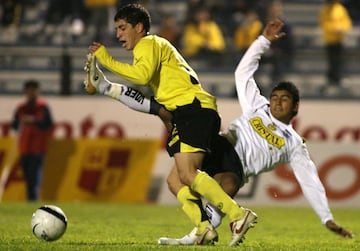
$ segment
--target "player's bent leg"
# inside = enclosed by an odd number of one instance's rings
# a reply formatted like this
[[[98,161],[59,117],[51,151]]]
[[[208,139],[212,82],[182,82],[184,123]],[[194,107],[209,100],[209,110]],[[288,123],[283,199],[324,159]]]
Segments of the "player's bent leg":
[[[218,240],[218,235],[216,231],[208,220],[208,218],[203,207],[202,201],[200,197],[195,193],[187,186],[183,186],[180,190],[177,195],[178,200],[182,205],[182,209],[192,222],[197,228],[196,237],[196,244],[201,245],[207,245],[212,244]]]
[[[185,186],[180,180],[178,174],[177,169],[175,164],[171,169],[167,178],[167,184],[170,191],[173,195],[177,196],[177,195],[181,188]]]
[[[230,220],[230,227],[232,234],[232,239],[229,244],[229,246],[233,246],[238,244],[242,242],[246,233],[251,226],[255,223],[257,218],[256,214],[247,209],[238,206],[235,201],[230,198],[221,188],[219,184],[213,179],[211,179],[206,173],[200,172],[195,178],[191,188],[195,191],[202,195],[206,200],[220,209],[223,213],[227,214]]]
[[[144,113],[151,113],[151,102],[150,98],[147,98],[144,94],[137,90],[128,86],[122,84],[114,83],[109,81],[104,74],[97,65],[95,56],[91,54],[87,54],[87,61],[84,69],[86,72],[86,78],[84,81],[84,88],[87,93],[91,95],[99,93],[112,98],[124,104],[130,108]]]

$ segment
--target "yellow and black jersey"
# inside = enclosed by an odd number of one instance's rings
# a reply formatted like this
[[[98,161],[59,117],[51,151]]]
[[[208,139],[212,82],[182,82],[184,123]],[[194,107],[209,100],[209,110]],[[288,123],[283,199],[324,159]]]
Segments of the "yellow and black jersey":
[[[126,80],[138,85],[148,86],[153,91],[156,101],[165,106],[168,110],[173,111],[179,106],[190,104],[197,98],[200,102],[202,107],[217,110],[215,97],[206,92],[202,87],[197,75],[180,54],[167,40],[155,35],[149,35],[144,37],[138,42],[133,51],[134,60],[132,64],[123,63],[115,60],[108,52],[106,48],[102,46],[96,51],[95,55],[100,63],[109,70],[118,75]]]

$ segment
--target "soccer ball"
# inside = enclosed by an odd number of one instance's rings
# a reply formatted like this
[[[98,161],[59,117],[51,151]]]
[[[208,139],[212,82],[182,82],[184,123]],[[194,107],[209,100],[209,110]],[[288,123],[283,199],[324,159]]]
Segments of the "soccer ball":
[[[64,212],[59,207],[52,205],[44,205],[36,210],[33,214],[31,221],[31,226],[33,234],[38,238],[42,240],[49,241],[53,241],[57,240],[65,233],[67,226],[67,218]]]

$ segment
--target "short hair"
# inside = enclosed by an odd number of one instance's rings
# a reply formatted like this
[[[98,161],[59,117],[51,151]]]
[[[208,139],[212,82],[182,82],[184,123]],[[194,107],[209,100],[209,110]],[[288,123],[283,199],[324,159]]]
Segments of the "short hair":
[[[138,4],[129,4],[122,6],[118,11],[114,18],[115,23],[117,20],[122,19],[134,26],[139,23],[142,23],[147,34],[150,30],[151,18],[149,13],[142,5]]]
[[[288,91],[291,95],[293,100],[293,105],[294,105],[298,104],[300,100],[300,96],[298,88],[292,82],[284,81],[283,82],[279,82],[272,90],[270,96],[272,95],[274,91],[280,90],[284,90]],[[296,116],[298,112],[296,111],[297,112],[293,112],[292,117],[294,117]]]
[[[40,84],[39,83],[37,80],[29,80],[25,82],[24,85],[24,90],[28,89],[29,88],[38,89]]]
[[[272,89],[270,97],[272,95],[274,91],[280,90],[284,90],[288,91],[291,95],[293,99],[293,104],[295,104],[299,102],[300,98],[300,96],[298,88],[291,82],[285,81],[281,81],[283,82],[280,82]]]

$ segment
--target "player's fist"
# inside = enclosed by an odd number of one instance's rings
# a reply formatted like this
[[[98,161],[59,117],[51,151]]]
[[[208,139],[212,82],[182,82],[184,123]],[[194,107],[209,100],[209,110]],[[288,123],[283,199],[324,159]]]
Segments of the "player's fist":
[[[342,236],[345,238],[353,238],[353,234],[349,231],[343,228],[337,224],[332,220],[330,220],[326,222],[326,227],[333,232]]]

